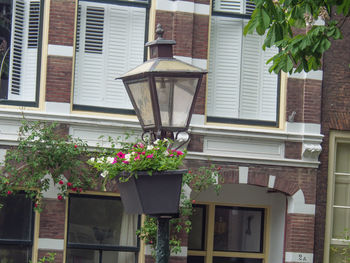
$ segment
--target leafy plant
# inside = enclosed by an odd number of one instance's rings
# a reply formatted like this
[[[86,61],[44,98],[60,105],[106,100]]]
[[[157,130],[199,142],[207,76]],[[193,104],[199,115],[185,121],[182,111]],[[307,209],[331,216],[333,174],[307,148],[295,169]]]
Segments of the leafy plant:
[[[24,120],[19,130],[18,146],[15,146],[7,150],[2,169],[0,171],[0,195],[5,196],[10,195],[19,190],[24,190],[28,196],[33,200],[35,208],[40,211],[41,207],[40,202],[43,193],[49,190],[51,179],[57,185],[59,190],[58,199],[63,199],[66,195],[68,189],[78,192],[92,188],[94,184],[94,178],[88,170],[84,157],[88,152],[86,143],[79,139],[75,139],[63,132],[65,127],[57,125],[56,123],[36,122],[31,122]]]
[[[350,263],[350,234],[348,229],[344,229],[344,231],[336,238],[342,240],[343,240],[344,245],[333,245],[333,244],[330,246],[331,258],[330,262],[345,263]]]
[[[96,157],[91,158],[88,163],[98,170],[106,180],[115,178],[117,176],[119,177],[119,181],[126,182],[132,176],[137,176],[136,171],[146,171],[150,173],[156,171],[173,170],[177,169],[181,166],[186,155],[186,151],[174,150],[170,149],[171,141],[167,139],[159,140],[159,139],[150,144],[145,144],[142,142],[138,141],[134,143],[126,143],[120,142],[114,145],[122,146],[119,148],[115,148],[114,152],[109,151],[107,152],[103,151]]]
[[[267,62],[273,62],[269,70],[278,73],[281,71],[292,73],[294,68],[294,72],[317,70],[321,67],[321,62],[322,54],[331,47],[331,39],[337,40],[342,38],[341,28],[350,14],[350,0],[329,0],[325,1],[319,0],[315,1],[303,0],[298,1],[290,0],[254,0],[256,7],[249,21],[244,30],[244,34],[252,33],[255,31],[260,35],[264,35],[267,30],[267,35],[263,45],[263,49],[275,46],[281,51]],[[331,20],[329,15],[333,9],[341,16],[338,20]],[[294,28],[308,29],[305,34],[296,34],[292,32]],[[317,25],[313,23],[316,19],[321,19],[326,22],[324,25]]]
[[[49,262],[47,263],[54,262],[56,254],[57,253],[47,253],[45,256],[39,259],[38,259],[37,263],[44,263]],[[30,263],[32,263],[31,259],[29,262]]]

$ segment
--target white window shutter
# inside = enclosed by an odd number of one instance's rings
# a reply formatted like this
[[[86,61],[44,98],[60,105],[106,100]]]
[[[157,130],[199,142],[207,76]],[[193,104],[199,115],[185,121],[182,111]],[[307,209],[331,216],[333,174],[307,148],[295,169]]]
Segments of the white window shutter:
[[[239,98],[240,79],[241,57],[242,29],[242,21],[239,19],[235,19],[224,17],[212,16],[211,27],[210,55],[209,60],[208,88],[207,111],[207,115],[211,117],[215,117],[238,118]]]
[[[11,37],[11,47],[9,91],[8,100],[35,101],[36,89],[37,62],[40,16],[40,1],[18,0],[13,1],[13,7]]]
[[[146,8],[141,8],[108,4],[103,4],[80,1],[81,7],[81,15],[78,20],[79,24],[78,40],[77,45],[79,48],[76,53],[75,81],[74,94],[74,104],[90,106],[129,109],[133,109],[125,90],[124,86],[120,80],[115,80],[115,78],[143,62],[145,29],[146,13]],[[89,17],[85,11],[95,9],[95,16],[99,13],[99,17]],[[101,20],[103,16],[103,29],[101,23],[95,23]],[[103,9],[104,11],[96,12]]]
[[[214,11],[225,12],[229,12],[243,14],[244,12],[244,0],[215,0],[214,3]]]
[[[264,40],[264,36],[260,36],[255,33],[253,35],[249,34],[243,39],[242,60],[242,75],[240,101],[240,118],[246,119],[268,121],[276,121],[278,77],[276,74],[271,74],[267,71],[270,66],[266,65],[266,61],[277,52],[276,49],[268,49],[264,52],[262,49],[262,45]]]

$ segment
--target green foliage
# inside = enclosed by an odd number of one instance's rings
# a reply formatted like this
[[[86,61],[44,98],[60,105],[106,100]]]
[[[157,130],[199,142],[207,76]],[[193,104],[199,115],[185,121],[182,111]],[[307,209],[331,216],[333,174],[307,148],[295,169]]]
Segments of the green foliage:
[[[178,218],[174,218],[170,220],[171,235],[169,242],[170,248],[172,253],[177,253],[181,252],[181,240],[178,236],[183,230],[188,234],[192,228],[191,218],[193,210],[193,204],[195,204],[196,196],[209,188],[213,187],[218,195],[223,182],[223,179],[220,173],[220,167],[216,168],[214,164],[208,167],[202,167],[195,171],[190,171],[183,176],[181,198],[180,214]],[[157,240],[157,219],[153,217],[147,216],[141,229],[137,230],[137,234],[145,243],[151,245],[155,251]],[[185,195],[185,189],[186,185],[191,187],[192,191],[192,199]]]
[[[94,181],[84,159],[88,152],[86,143],[79,139],[75,139],[65,133],[56,123],[36,122],[31,122],[24,120],[19,130],[18,146],[8,149],[6,155],[5,160],[0,171],[0,195],[5,196],[10,195],[19,190],[24,190],[27,194],[34,202],[35,208],[40,211],[40,202],[43,192],[48,191],[50,186],[50,177],[58,186],[59,192],[58,199],[63,199],[66,194],[68,189],[79,192],[85,189],[89,189],[93,186]],[[68,176],[66,180],[64,175]]]
[[[148,171],[150,174],[155,171],[173,170],[177,169],[181,166],[186,155],[186,151],[171,150],[170,147],[172,142],[167,139],[162,140],[157,140],[152,144],[145,144],[139,141],[132,143],[125,143],[117,141],[114,141],[111,149],[107,150],[103,150],[98,153],[96,158],[94,157],[87,161],[88,163],[98,170],[106,180],[115,178],[118,175],[120,182],[127,182],[130,176],[136,175],[135,171]]]
[[[49,262],[47,263],[54,262],[56,254],[57,253],[46,253],[48,254],[38,260],[37,263],[44,263]],[[31,259],[29,262],[30,263],[32,263]]]
[[[278,73],[282,71],[291,73],[304,71],[307,72],[320,69],[322,54],[331,47],[331,39],[337,40],[342,38],[341,28],[345,20],[349,18],[350,0],[278,0],[254,0],[256,7],[249,21],[244,30],[244,34],[252,33],[255,31],[260,35],[266,34],[266,38],[263,47],[264,50],[273,46],[279,48],[280,52],[269,60],[267,63],[273,62],[269,70]],[[335,8],[337,13],[343,17],[338,21],[330,20],[329,13]],[[308,26],[307,34],[293,34],[292,29],[305,28]],[[318,18],[325,21],[326,25],[312,25]]]
[[[330,248],[330,262],[335,263],[350,263],[350,234],[348,229],[344,229],[344,231],[336,238],[343,241],[344,245],[331,245]]]

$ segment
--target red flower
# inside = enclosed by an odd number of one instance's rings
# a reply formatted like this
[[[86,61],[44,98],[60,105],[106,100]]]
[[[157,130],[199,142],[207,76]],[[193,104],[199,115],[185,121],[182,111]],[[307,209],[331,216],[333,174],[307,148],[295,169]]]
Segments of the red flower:
[[[67,187],[71,187],[73,184],[71,182],[67,182]]]
[[[220,165],[217,169],[217,170],[221,170],[221,169]]]
[[[62,195],[58,195],[57,198],[58,200],[62,200],[63,198],[63,196]]]
[[[59,182],[60,185],[63,185],[64,183],[61,179]]]
[[[79,192],[82,192],[84,190],[81,188],[80,187]]]
[[[8,190],[7,195],[11,195],[12,193],[12,191]]]
[[[72,191],[76,192],[77,191],[77,187],[73,187],[72,190]]]
[[[192,200],[192,204],[195,204],[196,202],[196,200]]]
[[[38,206],[37,202],[36,204],[35,202],[34,207],[37,208]]]
[[[75,145],[74,144],[74,148],[77,148],[79,146]]]
[[[187,172],[190,174],[193,172],[191,170]]]

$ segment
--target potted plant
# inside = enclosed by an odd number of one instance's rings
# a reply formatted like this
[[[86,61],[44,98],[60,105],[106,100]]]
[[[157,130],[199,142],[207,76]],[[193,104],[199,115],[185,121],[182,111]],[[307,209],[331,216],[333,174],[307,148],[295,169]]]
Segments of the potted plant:
[[[104,153],[99,158],[92,158],[87,162],[97,169],[106,180],[111,179],[116,179],[118,184],[118,188],[121,194],[121,198],[126,212],[131,213],[155,215],[170,215],[179,213],[179,206],[181,190],[182,176],[188,171],[179,169],[182,164],[187,151],[172,150],[170,147],[172,142],[167,139],[158,140],[152,143],[146,144],[142,142],[132,143],[124,143],[120,149],[108,154]]]

